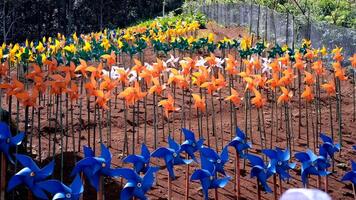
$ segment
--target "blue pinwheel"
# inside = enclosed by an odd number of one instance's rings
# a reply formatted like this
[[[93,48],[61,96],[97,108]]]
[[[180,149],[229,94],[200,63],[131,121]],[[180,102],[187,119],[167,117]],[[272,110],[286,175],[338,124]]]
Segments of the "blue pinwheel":
[[[356,162],[355,162],[351,160],[351,167],[352,167],[351,171],[347,172],[342,178],[341,181],[349,181],[353,184],[356,185]]]
[[[188,155],[191,158],[196,162],[197,162],[196,158],[194,154],[197,151],[201,148],[202,148],[204,141],[204,139],[202,138],[198,140],[195,139],[195,136],[193,132],[187,129],[183,128],[182,129],[182,133],[183,133],[185,137],[185,141],[182,143],[181,147],[182,151],[185,151]]]
[[[11,191],[12,190],[16,187],[21,184],[24,184],[34,195],[36,197],[40,199],[48,199],[47,195],[46,194],[38,184],[39,183],[43,181],[53,173],[54,167],[54,161],[51,162],[47,165],[41,169],[37,166],[35,162],[29,157],[25,155],[18,154],[17,153],[16,158],[24,167],[24,168],[14,175],[9,181],[7,191]]]
[[[217,178],[216,169],[213,163],[206,159],[207,158],[202,157],[201,160],[201,167],[203,168],[195,170],[191,176],[191,181],[194,181],[199,180],[201,184],[205,200],[208,200],[208,190],[210,189],[214,189],[221,188],[225,187],[230,179],[230,177],[226,176],[222,178]]]
[[[290,157],[290,153],[288,149],[284,151],[281,149],[277,147],[276,149],[266,149],[262,150],[262,154],[263,152],[270,160],[268,166],[269,170],[273,173],[277,173],[280,177],[283,180],[287,180],[291,177],[288,172],[288,170],[293,169],[295,168],[296,164],[294,163],[289,163]]]
[[[53,200],[61,199],[72,200],[78,200],[83,192],[84,191],[84,187],[83,186],[82,181],[79,175],[77,175],[70,186],[68,186],[57,180],[49,180],[38,183],[39,187],[53,195]]]
[[[247,154],[246,157],[250,162],[252,167],[251,170],[251,178],[252,178],[256,177],[258,181],[264,189],[266,192],[271,193],[272,191],[270,187],[268,186],[267,181],[270,176],[274,174],[273,173],[264,162],[263,159],[257,156],[251,154]]]
[[[335,152],[339,152],[340,150],[340,144],[334,144],[332,138],[326,135],[321,133],[320,136],[323,142],[323,143],[320,147],[320,154],[326,158],[329,156],[333,159],[334,155]]]
[[[313,153],[309,148],[306,152],[300,152],[295,154],[295,158],[301,162],[302,163],[301,174],[303,185],[306,186],[308,182],[308,175],[328,176],[331,173],[327,171],[328,166],[330,168],[330,164],[327,159],[323,156],[318,156]]]
[[[17,136],[12,137],[10,129],[8,125],[4,122],[0,122],[0,152],[2,152],[7,158],[11,163],[14,163],[10,153],[10,148],[15,146],[20,145],[25,135],[23,132],[16,135]]]
[[[134,167],[135,170],[138,174],[142,172],[142,173],[146,173],[147,169],[151,166],[149,165],[150,161],[150,153],[146,145],[144,144],[142,144],[141,149],[141,155],[129,155],[123,159],[123,162],[132,163]]]
[[[156,167],[148,167],[147,171],[143,177],[136,173],[136,171],[131,169],[126,168],[122,168],[118,169],[118,176],[125,178],[127,182],[121,192],[120,197],[121,200],[128,200],[132,198],[133,197],[139,198],[141,200],[145,200],[148,198],[144,195],[150,190],[154,182],[154,173],[155,173],[160,169]]]
[[[245,156],[244,151],[252,147],[252,144],[249,142],[247,142],[245,133],[238,127],[236,129],[236,136],[232,141],[228,143],[228,146],[231,146],[235,148],[237,155],[239,155],[239,157],[243,157]]]
[[[99,180],[101,176],[116,177],[117,175],[117,169],[112,169],[111,167],[111,163],[112,155],[107,147],[103,144],[101,144],[101,156],[99,157],[94,157],[94,153],[90,148],[86,147],[84,147],[84,152],[85,156],[82,160],[78,161],[71,174],[71,176],[74,176],[82,172],[84,173],[84,174],[88,179],[91,185],[98,191],[99,187]]]
[[[215,165],[215,168],[216,172],[226,175],[224,168],[225,163],[228,162],[229,158],[228,150],[228,146],[225,146],[220,155],[210,148],[204,147],[200,149],[201,155],[203,157],[204,157]]]
[[[154,151],[151,155],[152,157],[163,158],[165,162],[167,170],[168,170],[170,178],[174,180],[175,178],[174,169],[172,168],[176,165],[190,164],[192,161],[193,160],[183,159],[180,154],[182,149],[181,150],[181,146],[177,143],[170,137],[168,137],[168,141],[169,147],[161,147]]]

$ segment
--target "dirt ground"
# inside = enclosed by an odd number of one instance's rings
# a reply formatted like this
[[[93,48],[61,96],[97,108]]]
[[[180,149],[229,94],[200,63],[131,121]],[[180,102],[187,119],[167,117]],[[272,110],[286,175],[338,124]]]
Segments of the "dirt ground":
[[[144,139],[145,125],[146,123],[146,143],[152,153],[153,149],[153,107],[152,96],[148,96],[147,101],[147,118],[145,123],[145,111],[143,101],[140,102],[139,119],[132,120],[133,108],[128,109],[128,120],[124,122],[124,116],[122,100],[118,99],[116,103],[112,99],[111,114],[111,140],[107,136],[109,127],[105,112],[103,116],[101,129],[103,136],[103,140],[105,144],[111,143],[111,152],[113,156],[113,167],[130,166],[122,164],[121,159],[126,155],[123,151],[124,137],[124,124],[127,123],[128,129],[129,153],[132,153],[132,144],[133,126],[135,130],[135,153],[140,153],[140,147]],[[352,99],[352,83],[345,80],[342,84],[342,125],[343,147],[341,152],[336,154],[335,172],[329,176],[329,193],[333,199],[353,199],[351,184],[339,181],[345,172],[350,170],[350,159],[356,159],[356,151],[351,149],[356,141],[356,124],[352,119],[353,110]],[[99,146],[99,126],[94,118],[94,107],[90,106],[90,122],[88,122],[87,103],[83,100],[82,121],[79,120],[79,104],[73,104],[73,118],[70,117],[72,109],[68,109],[68,127],[63,127],[70,137],[64,137],[64,148],[68,151],[65,155],[65,181],[70,180],[68,176],[74,164],[73,154],[72,123],[74,132],[75,148],[77,152],[79,139],[81,145],[88,145],[88,127],[90,127],[90,145],[93,146],[94,130],[95,130],[95,143],[97,155],[100,151]],[[251,111],[252,124],[247,125],[253,129],[247,133],[254,146],[250,153],[261,155],[261,143],[267,147],[275,147],[286,148],[286,133],[284,125],[284,117],[280,113],[277,119],[272,119],[271,110],[271,103],[267,103],[263,110],[266,136],[265,140],[261,141],[258,128],[257,111],[254,107]],[[215,148],[215,141],[218,141],[218,150],[221,151],[221,144],[226,145],[236,133],[231,133],[230,112],[230,103],[223,101],[215,100],[216,140],[212,132],[212,106],[207,106],[207,113],[203,117],[202,134],[206,140],[204,145],[208,145],[207,134],[209,134],[210,146]],[[30,125],[29,129],[33,134],[32,154],[39,160],[40,156],[43,163],[48,162],[49,147],[49,138],[53,140],[55,129],[55,117],[47,115],[47,108],[43,108],[40,115],[41,127],[41,140],[42,152],[39,156],[37,108],[34,112],[34,123]],[[298,99],[294,96],[291,107],[292,129],[294,137],[293,153],[307,150],[306,122],[305,103],[300,116],[298,110]],[[167,145],[166,140],[168,133],[168,126],[170,126],[171,134],[179,143],[181,140],[181,110],[176,112],[169,120],[165,118],[162,123],[162,111],[158,108],[158,147]],[[241,193],[242,199],[257,199],[256,180],[250,177],[250,167],[247,161],[244,169],[244,162],[241,161],[242,174],[241,181]],[[185,102],[182,101],[182,90],[176,90],[176,106],[185,106],[186,116],[186,127],[194,131],[197,136],[198,128],[198,117],[193,107],[190,108],[189,94],[186,92]],[[218,190],[219,199],[236,199],[234,189],[234,150],[230,149],[230,160],[225,166],[226,171],[232,178],[226,187]],[[167,199],[167,170],[160,170],[157,176],[158,180],[147,196],[151,199]],[[175,171],[177,179],[172,181],[173,199],[183,199],[185,192],[185,166],[176,166]],[[226,37],[235,37],[245,34],[242,28],[236,27],[226,28],[215,25],[209,25],[209,29],[200,32],[211,31],[218,35],[217,40]],[[321,100],[321,131],[330,134],[329,106],[329,100],[325,93],[322,93]],[[105,193],[106,199],[118,199],[122,183],[120,179],[105,179]],[[283,183],[283,190],[295,187],[302,187],[300,175],[300,165],[298,162],[296,170],[290,171],[292,178],[287,182]],[[189,182],[190,194],[189,199],[203,199],[199,182]],[[244,130],[245,120],[245,112],[242,104],[237,110],[237,122],[239,127]],[[84,199],[94,199],[95,192],[88,184],[85,189]],[[334,134],[337,139],[338,128],[335,113],[336,100],[332,98],[334,125]],[[147,62],[154,62],[155,56],[151,50],[147,50],[144,55]],[[19,126],[22,131],[24,127],[24,109],[20,108],[19,115],[20,122]],[[68,107],[63,100],[63,125],[67,124],[66,112]],[[59,154],[60,133],[57,129],[56,138],[56,153]],[[272,121],[278,122],[278,134],[274,131],[271,139]],[[16,102],[12,103],[12,119],[17,119]],[[310,179],[310,188],[316,188],[317,182],[313,175]],[[314,143],[312,135],[312,124],[309,117],[310,144]],[[152,165],[164,166],[162,160],[152,159]],[[58,178],[60,163],[57,155],[56,174],[54,178]],[[263,199],[272,199],[274,195],[262,192]],[[300,138],[298,138],[299,122],[299,116],[302,120]],[[199,164],[193,164],[190,168],[190,175],[195,168],[199,168]],[[238,91],[242,91],[243,86],[240,82],[236,87]],[[225,96],[229,93],[226,88],[221,95]],[[213,189],[210,193],[210,197],[215,198]],[[269,180],[269,184],[272,189],[272,176]],[[4,99],[2,107],[8,107]],[[214,99],[218,99],[219,95],[215,94]],[[127,66],[128,58],[123,63]],[[208,115],[209,122],[205,121]],[[82,152],[77,154],[82,157]],[[90,104],[93,105],[93,97]],[[297,89],[294,95],[297,96]],[[51,109],[55,109],[54,104]]]

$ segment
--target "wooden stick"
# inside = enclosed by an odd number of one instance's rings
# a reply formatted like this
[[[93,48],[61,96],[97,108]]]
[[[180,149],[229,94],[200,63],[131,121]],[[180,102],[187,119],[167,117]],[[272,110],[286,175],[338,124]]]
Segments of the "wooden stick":
[[[279,193],[281,197],[283,193],[282,179],[279,175]]]
[[[328,176],[325,176],[324,178],[325,188],[325,192],[328,193]]]
[[[240,194],[241,194],[240,190],[241,186],[240,177],[240,157],[237,151],[236,153],[235,163],[236,165],[236,173],[235,171],[236,181],[235,187],[236,195],[237,199],[240,199]]]
[[[103,192],[103,178],[104,177],[100,176],[99,181],[99,188],[97,194],[97,200],[103,200],[104,199]]]
[[[188,200],[189,196],[189,169],[190,171],[189,166],[189,164],[187,164],[186,167],[186,175],[185,180],[186,178],[185,182],[186,180],[185,196],[185,200]],[[189,159],[189,157],[187,154],[186,158]]]
[[[0,197],[1,199],[5,199],[6,187],[6,161],[5,156],[2,152],[1,154],[1,175],[0,180],[1,178],[1,184]]]
[[[261,187],[259,182],[257,178],[256,177],[257,185],[257,192],[258,200],[261,200]]]
[[[172,196],[171,191],[172,193],[171,188],[171,178],[169,172],[168,175],[168,200],[169,200],[173,199],[171,198]]]
[[[274,195],[274,200],[278,200],[277,187],[276,174],[274,174],[273,177],[273,186],[274,184],[273,188],[274,187],[273,191]]]

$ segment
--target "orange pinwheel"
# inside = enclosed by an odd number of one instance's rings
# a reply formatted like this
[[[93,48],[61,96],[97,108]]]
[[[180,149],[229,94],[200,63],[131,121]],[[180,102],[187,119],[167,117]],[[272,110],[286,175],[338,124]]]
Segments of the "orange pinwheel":
[[[112,91],[118,84],[118,82],[116,81],[111,80],[108,76],[105,76],[104,75],[103,80],[100,84],[99,88],[101,89],[99,90],[103,90]]]
[[[281,57],[277,60],[284,66],[289,66],[290,58],[289,60],[289,55],[287,54],[286,53],[284,57]]]
[[[209,76],[209,72],[208,71],[205,67],[201,66],[200,68],[199,66],[199,70],[198,72],[194,72],[193,74],[192,83],[198,86],[199,87],[205,82],[206,82]]]
[[[132,87],[126,87],[124,91],[120,92],[119,97],[119,98],[123,98],[125,99],[126,105],[127,107],[133,105],[134,105],[135,101],[135,89]]]
[[[173,83],[173,84],[177,84],[181,81],[184,81],[184,77],[181,75],[179,74],[181,73],[177,72],[179,71],[173,68],[171,68],[170,71],[171,73],[169,75],[169,79],[168,77],[167,84],[169,85]]]
[[[194,102],[194,106],[196,109],[202,111],[200,112],[205,112],[206,106],[205,102],[205,98],[204,97],[202,98],[201,99],[200,95],[196,94],[192,94],[192,95]]]
[[[130,70],[129,69],[119,68],[115,71],[119,74],[119,76],[118,80],[124,85],[126,85],[129,81],[129,77],[128,79],[130,72]]]
[[[108,66],[110,67],[115,64],[116,64],[116,55],[114,51],[112,51],[110,55],[108,54],[102,55],[101,58],[105,59]]]
[[[255,84],[257,86],[261,88],[264,88],[267,81],[267,77],[263,76],[260,74],[256,75],[253,75],[254,79],[253,81]]]
[[[323,66],[323,64],[321,60],[319,60],[317,61],[312,64],[312,68],[315,72],[318,76],[319,74],[319,76],[324,74],[325,70]]]
[[[86,78],[88,77],[87,74],[87,72],[92,72],[96,71],[96,68],[92,66],[88,66],[85,60],[79,59],[80,63],[81,64],[77,66],[75,70],[75,72],[80,71],[82,75]]]
[[[285,75],[279,79],[279,85],[282,86],[286,86],[290,85],[293,81],[293,80],[295,77],[293,73],[293,72],[292,68],[288,67],[287,69],[283,71],[283,75]]]
[[[44,93],[45,93],[45,92],[47,88],[47,83],[45,82],[44,81],[42,77],[34,77],[34,86],[39,92]]]
[[[7,75],[8,67],[8,62],[3,62],[5,63],[0,63],[0,78],[6,76]]]
[[[182,60],[179,62],[182,68],[182,75],[186,76],[191,73],[191,69],[192,71],[195,67],[197,62],[196,58],[193,59],[188,57],[185,57],[184,60]]]
[[[258,70],[261,69],[262,65],[260,59],[257,57],[256,56],[253,60],[252,65],[253,63],[254,69]]]
[[[353,68],[356,68],[356,53],[354,53],[352,57],[349,58],[349,62],[350,61]],[[1,72],[0,74],[1,76]]]
[[[70,66],[67,67],[65,66],[58,67],[58,71],[60,71],[66,73],[70,73],[71,78],[75,78],[76,77],[75,72],[75,68],[76,70],[75,64],[72,62],[70,62]]]
[[[136,74],[140,74],[146,67],[143,65],[142,65],[141,61],[140,61],[136,59],[134,59],[134,61],[135,65],[133,66],[131,70],[136,72]]]
[[[71,87],[67,89],[69,96],[69,97],[71,101],[75,101],[75,100],[79,99],[80,95],[79,94],[78,86],[74,83],[72,81],[71,86]]]
[[[272,70],[272,72],[276,72],[276,73],[281,71],[281,68],[279,63],[277,59],[274,60],[274,61],[269,64],[269,65]]]
[[[263,98],[261,93],[255,88],[253,90],[255,97],[251,99],[251,103],[257,107],[255,108],[260,108],[264,106],[266,102],[266,99]]]
[[[90,80],[89,82],[85,83],[84,87],[86,90],[87,97],[88,96],[93,96],[94,94],[95,89],[96,91],[97,86],[97,82],[94,77],[95,76],[91,75]]]
[[[16,95],[18,93],[20,93],[24,91],[24,84],[21,82],[17,80],[16,76],[15,75],[12,79],[12,83],[8,84],[4,83],[6,84],[0,84],[0,89],[4,89],[6,90],[6,94],[9,96]]]
[[[303,70],[305,67],[305,65],[302,59],[301,58],[297,58],[297,55],[295,58],[295,64],[292,66],[298,69],[299,70]]]
[[[33,64],[34,71],[33,71],[29,73],[28,73],[26,77],[29,79],[30,79],[34,80],[36,76],[37,77],[43,77],[44,75],[44,74],[41,69],[37,64]]]
[[[314,95],[311,87],[307,85],[306,84],[305,89],[301,95],[301,97],[307,101],[307,102],[311,102],[314,98]]]
[[[58,65],[58,63],[56,59],[52,59],[52,60],[47,59],[44,63],[44,65],[47,65],[48,67],[48,73],[51,74],[56,71],[57,71]]]
[[[144,69],[143,69],[141,73],[139,75],[140,78],[144,79],[147,85],[149,85],[152,81],[152,73],[150,69],[146,68]]]
[[[206,88],[208,93],[208,94],[212,95],[218,88],[216,84],[216,82],[214,77],[212,77],[212,81],[203,83],[200,87],[202,88]]]
[[[157,93],[155,94],[160,95],[161,95],[164,89],[166,88],[165,85],[161,85],[159,82],[158,78],[154,78],[152,79],[153,85],[149,90],[149,92],[148,90],[149,94]]]
[[[62,76],[58,74],[50,75],[50,78],[54,80],[53,81],[49,81],[49,83],[51,86],[51,93],[54,94],[60,94],[64,92],[66,92],[67,87],[71,80],[69,72],[65,77]]]
[[[310,86],[310,85],[314,84],[315,81],[313,75],[310,73],[306,71],[304,72],[305,74],[304,80],[305,84],[306,84]]]
[[[164,71],[166,67],[162,60],[161,60],[157,58],[157,62],[155,63],[153,63],[152,76],[155,77],[159,77],[163,71]]]
[[[217,88],[217,90],[219,90],[225,87],[226,87],[227,84],[223,75],[219,72],[218,74],[218,78],[214,80],[215,84]]]
[[[238,60],[237,62],[234,57],[230,54],[229,54],[227,59],[226,57],[226,65],[225,69],[228,73],[228,74],[232,75],[236,75],[238,72],[237,68],[238,64]]]
[[[340,63],[341,62],[336,62],[332,63],[332,65],[334,69],[335,77],[336,77],[340,80],[342,81],[347,80],[347,77],[345,76],[345,72]]]
[[[293,97],[293,93],[292,91],[288,91],[288,89],[284,87],[280,87],[280,88],[282,92],[282,93],[279,97],[277,101],[278,103],[279,104],[283,102],[284,103],[288,103],[291,99]]]
[[[277,72],[273,72],[272,77],[271,79],[267,81],[267,82],[272,90],[273,90],[279,86],[279,76]]]
[[[322,88],[327,92],[328,96],[334,96],[336,92],[336,90],[335,86],[334,81],[330,81],[326,83],[321,85]]]
[[[94,92],[94,96],[98,97],[97,98],[96,100],[96,104],[103,109],[107,110],[108,109],[107,102],[110,100],[111,94],[110,92],[105,92],[102,90],[95,90]]]
[[[341,53],[341,52],[343,48],[340,48],[336,47],[336,48],[332,50],[333,55],[334,53],[333,59],[337,62],[341,62],[345,59],[344,58]]]
[[[240,98],[238,93],[235,89],[231,88],[231,95],[226,97],[225,100],[226,101],[230,101],[236,106],[238,106],[241,102],[241,98]]]
[[[304,56],[306,59],[311,61],[315,56],[313,51],[308,49],[307,48],[307,52]]]
[[[172,112],[176,111],[179,109],[175,107],[174,106],[174,101],[173,97],[169,94],[168,95],[168,99],[162,100],[158,103],[158,106],[163,106],[165,113],[166,117],[169,117],[169,113]]]
[[[33,88],[31,93],[30,93],[27,91],[25,91],[18,93],[15,95],[18,100],[25,106],[32,107],[36,106],[37,99],[39,94],[37,89],[35,88]]]

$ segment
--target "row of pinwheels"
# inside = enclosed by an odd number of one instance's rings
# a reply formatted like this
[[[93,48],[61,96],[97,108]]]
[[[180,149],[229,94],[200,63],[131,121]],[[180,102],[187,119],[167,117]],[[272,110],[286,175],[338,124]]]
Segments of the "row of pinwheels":
[[[243,132],[237,127],[235,138],[222,150],[221,154],[216,153],[213,149],[204,146],[204,138],[196,140],[193,131],[182,129],[186,140],[180,145],[169,136],[168,141],[168,147],[161,147],[150,153],[146,145],[142,144],[140,155],[130,155],[123,159],[124,162],[133,164],[133,169],[125,168],[111,168],[112,155],[107,147],[101,143],[101,155],[96,157],[94,151],[88,147],[84,147],[84,158],[78,162],[72,171],[71,176],[75,177],[72,184],[68,186],[57,180],[46,180],[53,173],[54,165],[54,160],[41,169],[36,164],[31,158],[25,155],[16,154],[15,157],[24,167],[11,178],[6,189],[10,191],[20,184],[24,184],[33,194],[38,199],[48,199],[47,192],[53,195],[53,199],[79,199],[84,190],[81,177],[85,176],[98,193],[98,200],[103,198],[103,177],[124,177],[127,181],[121,193],[120,199],[130,199],[134,197],[141,199],[148,199],[145,195],[153,185],[155,174],[160,168],[149,165],[151,157],[163,158],[168,172],[168,198],[171,199],[170,182],[175,179],[174,165],[188,165],[193,161],[201,164],[201,168],[194,171],[190,178],[191,181],[199,180],[203,191],[204,199],[208,199],[208,190],[222,188],[229,182],[230,178],[224,170],[224,166],[229,160],[228,146],[234,147],[236,151],[236,181],[237,197],[240,198],[240,185],[239,158],[248,159],[251,164],[251,178],[257,177],[258,198],[261,199],[261,187],[267,192],[273,192],[267,183],[269,177],[278,175],[281,180],[285,181],[291,177],[289,171],[295,168],[295,163],[290,163],[291,156],[289,151],[278,148],[274,149],[265,149],[261,151],[270,159],[267,165],[261,157],[246,152],[251,146]],[[324,134],[319,135],[323,141],[319,149],[319,156],[315,155],[309,148],[306,152],[295,153],[295,158],[301,162],[301,174],[303,185],[308,187],[308,176],[313,175],[325,177],[325,191],[328,187],[327,176],[331,173],[327,169],[331,166],[330,161],[336,152],[340,150],[339,144],[334,144],[331,138]],[[5,123],[0,123],[0,130],[1,153],[7,157],[9,161],[13,162],[12,156],[9,151],[10,147],[19,145],[23,137],[23,133],[12,137],[9,128]],[[345,174],[341,181],[351,181],[354,185],[356,177],[355,164],[352,161],[352,171]],[[195,152],[200,152],[200,163],[196,157]],[[189,196],[189,187],[187,183],[186,188],[186,195]],[[187,167],[186,178],[188,184],[189,170]],[[274,189],[276,190],[276,179],[274,178]],[[276,200],[278,192],[274,191]],[[182,153],[186,154],[185,160]],[[318,188],[320,188],[319,178]]]

